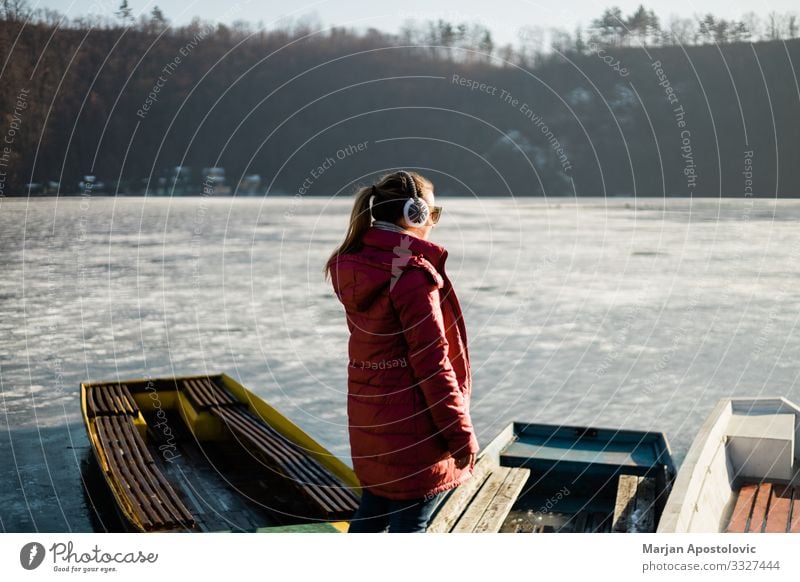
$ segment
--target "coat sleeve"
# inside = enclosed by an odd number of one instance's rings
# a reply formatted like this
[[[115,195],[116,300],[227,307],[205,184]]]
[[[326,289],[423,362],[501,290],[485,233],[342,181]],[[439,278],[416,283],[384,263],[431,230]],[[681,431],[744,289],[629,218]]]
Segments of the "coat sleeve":
[[[439,432],[446,440],[450,453],[456,457],[478,452],[479,447],[471,421],[467,402],[459,387],[456,375],[448,356],[448,343],[446,338],[438,288],[424,270],[419,268],[408,268],[403,271],[389,294],[399,316],[409,353],[409,363]]]

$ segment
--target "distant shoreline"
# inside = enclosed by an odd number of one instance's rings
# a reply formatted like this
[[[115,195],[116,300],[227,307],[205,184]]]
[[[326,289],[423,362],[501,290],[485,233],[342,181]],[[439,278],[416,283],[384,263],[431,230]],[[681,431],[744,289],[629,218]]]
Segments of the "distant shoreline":
[[[437,197],[451,199],[552,199],[567,200],[584,199],[588,200],[605,199],[621,200],[625,199],[634,200],[640,198],[674,200],[708,199],[771,200],[793,200],[800,199],[800,195],[755,195],[751,196],[715,195],[672,196],[658,195],[632,195],[628,194],[622,195],[598,196],[572,196],[552,195],[548,196],[534,195],[485,195],[478,197],[460,194],[437,193]],[[248,194],[236,195],[181,195],[171,196],[138,194],[134,195],[118,195],[100,193],[92,194],[89,198],[154,199],[245,199],[250,200],[262,198],[273,198],[288,199],[305,198],[324,199],[327,195],[319,194],[308,194],[302,195],[296,194],[276,193],[257,195]],[[9,195],[0,197],[0,199],[17,200],[32,200],[81,199],[83,194],[64,194],[43,196]],[[350,199],[349,195],[334,198],[345,199]]]

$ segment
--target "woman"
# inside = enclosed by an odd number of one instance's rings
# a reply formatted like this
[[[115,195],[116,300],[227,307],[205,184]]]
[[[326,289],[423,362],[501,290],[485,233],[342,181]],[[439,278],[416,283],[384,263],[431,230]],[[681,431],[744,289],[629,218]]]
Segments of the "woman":
[[[348,410],[350,443],[354,470],[362,486],[361,503],[351,522],[349,532],[402,532],[425,531],[430,517],[446,491],[470,479],[479,447],[469,414],[471,378],[466,332],[459,303],[445,271],[446,249],[426,239],[441,215],[441,207],[434,206],[433,184],[419,174],[403,171],[386,175],[376,184],[358,190],[345,240],[331,256],[324,269],[345,309],[349,331]]]

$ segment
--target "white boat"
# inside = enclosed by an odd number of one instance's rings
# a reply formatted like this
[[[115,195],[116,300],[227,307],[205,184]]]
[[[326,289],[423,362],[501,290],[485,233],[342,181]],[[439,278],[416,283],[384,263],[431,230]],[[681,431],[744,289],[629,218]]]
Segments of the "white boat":
[[[763,397],[759,398],[727,398],[720,400],[699,431],[678,473],[657,529],[657,533],[730,532],[800,532],[800,449],[797,442],[800,437],[800,408],[783,397]]]

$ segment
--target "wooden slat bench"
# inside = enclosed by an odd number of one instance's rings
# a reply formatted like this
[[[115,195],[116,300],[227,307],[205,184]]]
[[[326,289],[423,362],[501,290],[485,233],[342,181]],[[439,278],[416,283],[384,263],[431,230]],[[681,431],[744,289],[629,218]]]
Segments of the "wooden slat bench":
[[[349,519],[359,506],[359,497],[300,447],[249,412],[243,404],[235,399],[227,391],[210,380],[204,379],[183,380],[183,390],[197,408],[205,410],[220,419],[234,437],[246,445],[249,451],[258,455],[268,467],[286,479],[295,489],[324,514],[326,519]]]
[[[125,489],[120,492],[129,509],[138,517],[146,531],[161,531],[179,529],[192,529],[195,524],[195,520],[156,466],[154,461],[128,414],[109,415],[95,417],[97,433],[105,460],[106,468]]]
[[[800,487],[795,487],[764,482],[744,483],[739,489],[733,511],[726,528],[726,532],[737,533],[800,533]]]
[[[137,416],[139,412],[139,408],[125,384],[109,384],[108,385],[88,386],[86,390],[87,410],[90,417],[106,415],[117,415],[124,414]]]
[[[618,533],[653,533],[655,529],[655,480],[651,478],[633,475],[623,475],[619,476],[617,492],[612,524],[612,531]]]
[[[530,471],[524,468],[500,467],[494,460],[484,457],[476,463],[472,477],[449,494],[435,514],[427,530],[430,534],[447,532],[460,533],[473,532],[477,533],[498,532],[527,481]]]
[[[214,406],[231,406],[241,404],[231,395],[225,390],[217,385],[208,378],[196,378],[182,381],[183,392],[187,395],[194,406],[199,410],[204,410]]]

